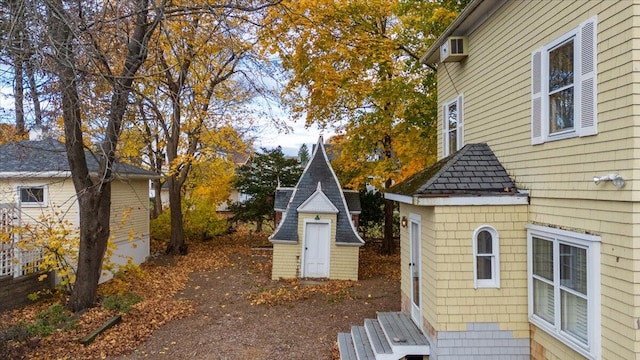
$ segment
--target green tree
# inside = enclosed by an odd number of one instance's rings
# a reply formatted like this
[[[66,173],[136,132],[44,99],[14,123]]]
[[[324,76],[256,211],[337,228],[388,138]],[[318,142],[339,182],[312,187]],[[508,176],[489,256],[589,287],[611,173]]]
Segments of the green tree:
[[[302,144],[298,152],[298,158],[302,167],[305,167],[310,159],[310,156],[308,148],[306,144]]]
[[[249,196],[248,201],[232,204],[230,209],[234,214],[234,220],[247,221],[255,221],[258,233],[262,231],[263,222],[274,218],[274,199],[276,188],[280,186],[286,187],[295,186],[303,170],[298,160],[285,157],[280,146],[271,150],[262,148],[260,153],[255,154],[248,163],[240,167],[237,172],[237,179],[234,185],[238,191]]]

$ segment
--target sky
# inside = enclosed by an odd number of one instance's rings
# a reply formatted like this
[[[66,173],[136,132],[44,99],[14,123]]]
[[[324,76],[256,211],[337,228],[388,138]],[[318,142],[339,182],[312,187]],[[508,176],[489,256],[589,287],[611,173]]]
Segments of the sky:
[[[319,135],[323,134],[325,142],[332,134],[328,130],[322,131],[313,126],[305,130],[304,122],[302,120],[297,122],[288,121],[288,125],[292,128],[291,132],[286,134],[277,132],[276,130],[269,127],[265,128],[259,135],[256,144],[257,149],[263,147],[268,149],[272,149],[280,145],[284,154],[290,156],[297,156],[299,150],[303,143],[307,145],[310,154],[313,148],[313,145],[317,143]]]

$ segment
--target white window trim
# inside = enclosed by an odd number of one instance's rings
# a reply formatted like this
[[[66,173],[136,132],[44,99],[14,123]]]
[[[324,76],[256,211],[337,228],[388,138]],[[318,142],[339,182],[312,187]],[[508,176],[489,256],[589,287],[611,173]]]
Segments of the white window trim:
[[[449,105],[456,103],[458,113],[457,126],[456,133],[457,145],[456,151],[461,149],[463,146],[463,130],[464,126],[463,117],[463,95],[461,94],[453,99],[447,102],[443,106],[443,153],[444,157],[451,155],[449,151],[449,133],[448,110]]]
[[[22,208],[30,208],[47,207],[48,201],[48,185],[29,185],[27,186],[18,186],[16,191],[17,195],[18,202]],[[43,188],[43,202],[23,202],[21,194],[22,189],[29,189],[32,188]]]
[[[472,238],[473,246],[473,264],[474,288],[500,288],[500,257],[499,236],[497,230],[493,227],[489,225],[482,225],[475,230]],[[478,279],[477,268],[477,258],[479,255],[477,245],[477,236],[482,231],[488,231],[492,237],[492,248],[493,252],[492,259],[492,274],[491,279]]]
[[[600,253],[601,237],[536,225],[526,224],[527,231],[528,313],[530,322],[582,355],[589,359],[599,359],[601,354],[601,307],[600,299],[601,295],[600,274]],[[587,249],[587,313],[589,314],[587,332],[588,343],[586,344],[569,333],[562,331],[561,326],[561,310],[559,291],[559,255],[557,250],[560,243]],[[534,313],[533,304],[533,236],[552,242],[554,247],[554,288],[555,294],[554,298],[555,304],[554,308],[555,324],[551,324]]]
[[[531,64],[532,72],[531,104],[532,110],[531,133],[532,145],[541,144],[546,142],[576,137],[588,136],[597,134],[597,17],[594,16],[562,36],[533,52]],[[574,129],[551,134],[549,132],[549,99],[548,82],[549,72],[548,55],[550,50],[573,37],[574,40]]]

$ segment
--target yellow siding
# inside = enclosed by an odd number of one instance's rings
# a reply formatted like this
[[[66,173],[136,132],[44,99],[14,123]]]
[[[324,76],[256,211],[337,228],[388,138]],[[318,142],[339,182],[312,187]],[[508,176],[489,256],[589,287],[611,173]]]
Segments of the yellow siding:
[[[272,279],[276,280],[282,278],[294,278],[299,277],[300,273],[301,249],[301,243],[299,242],[295,244],[273,244],[272,275]]]
[[[512,330],[515,338],[529,338],[529,326],[527,316],[527,250],[525,225],[527,218],[527,206],[472,206],[418,207],[401,204],[401,216],[409,216],[410,212],[421,216],[422,315],[425,329],[432,327],[437,331],[466,331],[468,323],[500,323],[501,330]],[[500,246],[501,289],[483,288],[474,289],[472,240],[474,231],[482,225],[490,225],[498,231]],[[410,290],[410,275],[407,267],[402,267],[402,279],[401,288],[405,302],[409,302]],[[403,229],[402,264],[410,263],[408,227]],[[404,304],[402,308],[409,309],[408,304]]]
[[[438,97],[441,105],[455,97],[459,92],[463,94],[464,143],[487,142],[520,188],[529,189],[531,196],[529,222],[596,234],[602,237],[601,255],[602,319],[602,357],[606,359],[640,358],[640,332],[636,323],[640,315],[640,243],[634,239],[640,235],[640,208],[631,201],[640,201],[640,192],[633,191],[640,183],[640,143],[636,139],[640,136],[638,97],[640,78],[637,74],[637,63],[640,57],[639,3],[630,1],[509,1],[469,36],[469,56],[464,62],[440,64]],[[531,146],[531,52],[559,37],[594,15],[598,22],[598,135],[550,142]],[[578,355],[539,329],[534,339],[546,350],[546,357],[568,359]],[[626,179],[626,186],[618,190],[609,184],[594,185],[592,178],[609,173],[619,173]],[[437,139],[442,150],[442,125]]]
[[[330,279],[343,280],[351,280],[358,281],[358,272],[359,254],[360,246],[351,246],[337,245],[332,241],[330,252]]]
[[[112,241],[117,248],[112,257],[111,261],[118,264],[126,264],[129,257],[137,264],[144,262],[149,254],[149,183],[148,179],[141,179],[139,180],[115,180],[112,184],[111,227],[111,237]]]
[[[21,220],[23,224],[34,223],[40,220],[43,216],[48,218],[61,216],[75,226],[78,224],[78,219],[77,204],[74,187],[70,179],[30,178],[32,179],[4,179],[0,180],[0,203],[7,203],[18,204],[18,187],[46,186],[45,194],[46,206],[40,207],[30,207],[24,206],[21,208],[22,216]],[[55,211],[61,215],[54,215]]]

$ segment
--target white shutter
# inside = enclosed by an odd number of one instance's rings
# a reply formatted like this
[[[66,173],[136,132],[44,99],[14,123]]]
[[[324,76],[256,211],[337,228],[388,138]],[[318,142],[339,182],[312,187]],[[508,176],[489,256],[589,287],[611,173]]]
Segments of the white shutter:
[[[597,50],[597,27],[596,18],[594,17],[580,25],[579,33],[580,43],[580,96],[579,111],[580,115],[578,132],[579,136],[597,135]]]
[[[532,116],[531,127],[532,145],[540,144],[544,142],[543,123],[542,125],[543,117],[543,87],[542,64],[542,56],[543,50],[538,48],[532,55],[532,60],[531,65],[532,71],[531,75],[532,85],[532,97],[531,106]]]
[[[458,127],[457,128],[457,150],[460,150],[464,145],[464,135],[463,131],[464,127],[463,110],[463,96],[459,94],[457,101],[457,116],[458,114],[457,123]]]
[[[443,112],[443,134],[442,138],[443,142],[442,141],[443,149],[443,157],[445,157],[449,155],[449,150],[448,152],[449,146],[449,134],[448,130],[449,126],[448,115],[449,117],[448,111],[448,107],[446,103],[442,106]]]

